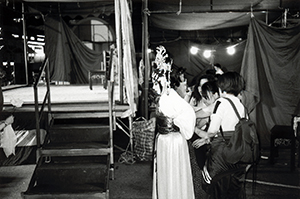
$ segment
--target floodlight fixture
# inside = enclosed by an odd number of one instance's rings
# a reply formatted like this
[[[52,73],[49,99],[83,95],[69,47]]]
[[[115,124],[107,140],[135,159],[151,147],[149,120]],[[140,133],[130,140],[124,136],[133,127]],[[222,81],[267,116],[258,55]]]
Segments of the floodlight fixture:
[[[204,50],[203,55],[205,58],[210,58],[212,55],[212,51],[210,50]]]
[[[193,46],[190,48],[190,53],[194,55],[196,55],[199,49],[197,47]]]
[[[236,54],[235,53],[236,51],[235,46],[231,46],[226,48],[227,49],[227,53],[230,55]]]

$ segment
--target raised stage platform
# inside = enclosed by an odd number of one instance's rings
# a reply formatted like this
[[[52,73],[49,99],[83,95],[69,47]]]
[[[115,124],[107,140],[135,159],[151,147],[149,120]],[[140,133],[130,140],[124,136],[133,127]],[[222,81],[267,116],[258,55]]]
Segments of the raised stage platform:
[[[93,111],[97,112],[99,111],[108,112],[108,90],[103,87],[103,85],[94,85],[92,91],[88,85],[50,85],[51,110],[54,112],[79,111]],[[16,86],[10,89],[3,89],[4,105],[3,109],[3,113],[18,112],[34,112],[34,90],[32,86]],[[118,116],[120,116],[129,108],[129,104],[122,104],[118,103],[120,100],[119,87],[115,85],[114,92],[114,98],[116,102],[115,110]],[[45,95],[47,90],[47,86],[42,85],[38,87],[38,98],[39,104],[42,104]],[[23,103],[22,107],[18,108],[14,108],[12,104],[12,100],[21,100]],[[47,107],[44,108],[47,110]]]
[[[92,91],[89,87],[89,85],[50,85],[51,101],[53,103],[72,103],[77,102],[75,103],[82,102],[108,102],[108,93],[107,89],[104,89],[103,85],[94,85]],[[4,102],[5,106],[11,104],[11,100],[16,99],[20,99],[26,104],[34,104],[34,90],[32,86],[23,86],[19,85],[21,86],[16,86],[8,88],[3,89]],[[38,94],[39,102],[42,102],[47,89],[47,87],[41,84],[38,88]],[[114,92],[114,96],[116,101],[120,100],[119,95],[119,87],[115,85]]]

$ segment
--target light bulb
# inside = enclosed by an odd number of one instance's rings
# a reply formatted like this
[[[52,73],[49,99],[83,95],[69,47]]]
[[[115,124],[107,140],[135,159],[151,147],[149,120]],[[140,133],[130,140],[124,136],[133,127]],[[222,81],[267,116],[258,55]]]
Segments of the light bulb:
[[[235,54],[236,50],[235,47],[231,47],[233,46],[227,48],[227,52],[230,56],[231,55]]]
[[[211,56],[211,50],[206,50],[203,52],[203,56],[206,58],[212,57]]]
[[[198,48],[193,46],[192,46],[190,50],[191,54],[195,55],[196,53],[197,55],[198,49]]]

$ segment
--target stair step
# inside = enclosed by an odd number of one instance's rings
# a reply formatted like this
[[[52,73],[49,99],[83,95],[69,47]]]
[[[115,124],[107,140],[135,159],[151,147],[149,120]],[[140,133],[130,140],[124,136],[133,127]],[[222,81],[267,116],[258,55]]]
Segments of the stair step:
[[[109,197],[109,193],[107,189],[105,184],[71,184],[63,185],[63,186],[56,184],[58,185],[37,185],[29,190],[25,192],[21,193],[22,194],[22,198],[27,199],[54,199],[52,198],[59,199],[71,199],[69,198],[76,199],[108,199]]]
[[[70,124],[74,125],[74,124],[78,125],[82,124],[80,125],[109,125],[109,118],[66,118],[62,119],[54,118],[54,122],[53,124],[54,126],[61,125],[70,125]]]
[[[87,198],[108,198],[109,169],[108,165],[109,161],[109,156],[101,157],[97,158],[91,156],[89,157],[52,157],[48,159],[42,157],[36,167],[35,172],[28,187],[27,191],[22,193],[22,198],[29,198],[33,199],[38,198]],[[81,158],[83,161],[79,162]]]
[[[85,124],[76,123],[72,123],[70,124],[59,124],[51,126],[51,129],[58,129],[56,130],[63,129],[68,130],[69,128],[78,129],[83,129],[87,128],[94,129],[100,128],[109,127],[109,125],[104,123],[100,124],[102,123],[97,124],[93,123]],[[73,121],[76,122],[78,121]]]
[[[37,184],[42,185],[54,185],[59,184],[62,186],[65,184],[94,184],[101,183],[105,184],[108,176],[108,170],[107,163],[55,163],[49,162],[51,163],[44,163],[38,167],[36,171],[37,179]]]
[[[69,163],[75,164],[80,163],[95,163],[106,164],[108,160],[108,156],[54,156],[52,157],[51,157],[50,161],[54,163],[60,163],[58,164]],[[49,159],[47,156],[47,160],[49,161]],[[44,160],[45,161],[46,161],[45,157]]]
[[[48,132],[49,136],[49,141],[57,143],[62,142],[86,142],[93,141],[104,142],[109,140],[109,136],[110,132],[109,126],[105,125],[97,125],[93,124],[87,125],[69,124],[67,125],[55,125],[50,128]]]
[[[92,192],[78,193],[66,193],[68,194],[62,193],[51,193],[52,188],[43,188],[46,190],[40,190],[41,188],[37,187],[39,188],[34,189],[30,192],[25,192],[21,193],[23,199],[54,199],[52,198],[59,199],[71,199],[69,198],[76,199],[108,199],[109,197],[109,193],[107,192],[101,192],[101,190],[97,190]],[[45,192],[50,189],[50,193],[45,193]]]
[[[109,117],[109,113],[107,112],[76,112],[72,113],[68,112],[69,113],[53,113],[52,116],[56,119],[61,119],[78,118],[105,118]]]
[[[44,145],[40,151],[42,156],[93,156],[106,155],[110,153],[111,152],[108,144],[107,143],[95,142],[81,142],[61,143],[54,143],[50,142],[50,143]]]

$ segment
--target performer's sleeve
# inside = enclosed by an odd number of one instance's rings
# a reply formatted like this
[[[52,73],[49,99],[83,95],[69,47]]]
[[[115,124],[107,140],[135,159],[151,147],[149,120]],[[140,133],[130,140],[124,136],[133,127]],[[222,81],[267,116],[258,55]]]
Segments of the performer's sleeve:
[[[195,113],[193,109],[189,104],[184,101],[181,105],[176,106],[178,109],[178,113],[174,120],[175,125],[177,125],[180,129],[181,134],[183,135],[186,140],[187,138],[187,140],[191,138],[194,132],[195,127],[196,117]]]

